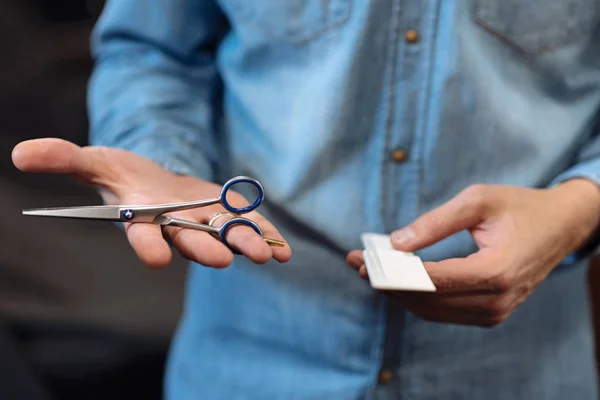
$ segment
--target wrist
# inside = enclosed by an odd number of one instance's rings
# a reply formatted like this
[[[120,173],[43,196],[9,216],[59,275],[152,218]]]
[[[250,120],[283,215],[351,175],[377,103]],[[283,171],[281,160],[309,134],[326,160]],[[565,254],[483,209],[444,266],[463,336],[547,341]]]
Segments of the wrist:
[[[570,224],[573,228],[572,234],[578,239],[577,242],[586,242],[600,227],[600,186],[596,183],[588,179],[582,178],[573,178],[560,183],[551,190],[558,200],[558,211],[562,210],[569,216]]]

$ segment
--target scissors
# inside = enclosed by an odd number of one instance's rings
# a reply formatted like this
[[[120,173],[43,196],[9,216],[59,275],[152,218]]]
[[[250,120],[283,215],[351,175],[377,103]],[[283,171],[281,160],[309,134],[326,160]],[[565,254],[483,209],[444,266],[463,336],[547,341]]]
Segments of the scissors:
[[[25,215],[66,218],[85,219],[139,223],[151,223],[163,226],[172,226],[198,230],[209,233],[226,245],[233,253],[240,254],[227,243],[226,234],[229,229],[237,225],[249,226],[271,246],[284,247],[285,243],[275,239],[265,238],[261,229],[253,220],[240,216],[254,210],[264,201],[264,190],[262,186],[257,180],[244,176],[238,176],[227,181],[222,187],[220,194],[218,198],[185,202],[151,205],[114,205],[46,208],[26,209],[21,212]],[[208,224],[204,224],[163,215],[167,213],[209,206],[219,204],[228,211],[214,216]],[[257,190],[258,194],[253,203],[244,207],[235,207],[228,202],[227,195],[232,187],[241,183],[247,183],[253,185]],[[213,226],[214,222],[224,214],[228,214],[232,217],[218,227]]]

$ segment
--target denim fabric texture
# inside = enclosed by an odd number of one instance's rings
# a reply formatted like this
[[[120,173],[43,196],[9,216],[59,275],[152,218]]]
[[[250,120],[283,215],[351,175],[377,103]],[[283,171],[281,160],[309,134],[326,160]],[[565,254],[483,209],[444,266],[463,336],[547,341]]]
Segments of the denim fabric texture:
[[[361,232],[391,232],[445,202],[472,184],[501,184],[543,188],[577,176],[600,182],[600,143],[596,118],[600,103],[600,0],[151,0],[109,0],[92,38],[97,65],[90,84],[91,143],[123,148],[152,159],[171,171],[219,182],[241,173],[258,179],[267,191],[262,212],[281,230],[295,252],[290,264],[257,266],[240,257],[230,269],[218,270],[192,266],[185,296],[185,311],[171,349],[166,394],[168,400],[201,399],[311,400],[394,399],[596,399],[596,376],[584,263],[565,261],[505,323],[491,329],[431,323],[414,317],[375,292],[345,264],[346,251],[360,247]],[[416,253],[426,261],[464,256],[477,249],[469,235],[463,231]],[[391,371],[392,380],[379,384],[377,376],[382,368]],[[401,148],[407,157],[396,163],[391,154]]]

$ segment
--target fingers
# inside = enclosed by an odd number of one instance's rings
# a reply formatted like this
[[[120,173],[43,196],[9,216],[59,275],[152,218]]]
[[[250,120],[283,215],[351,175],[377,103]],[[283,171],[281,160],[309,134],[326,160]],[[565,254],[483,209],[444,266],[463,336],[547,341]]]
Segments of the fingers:
[[[96,187],[108,187],[119,196],[124,195],[119,184],[123,176],[115,171],[113,162],[106,158],[104,149],[99,147],[80,147],[63,139],[49,138],[45,138],[21,142],[13,149],[12,158],[14,165],[23,172],[51,173],[66,174],[72,175],[79,182]]]
[[[273,246],[269,246],[272,253],[272,257],[279,262],[282,263],[288,262],[291,258],[292,254],[292,249],[287,243],[284,237],[280,233],[274,226],[273,224],[257,212],[253,212],[249,214],[249,218],[255,221],[260,227],[263,232],[264,237],[286,242],[284,247]]]
[[[392,298],[419,317],[429,321],[483,327],[493,327],[503,322],[525,298],[515,285],[516,277],[509,274],[505,259],[500,257],[498,252],[488,249],[484,249],[466,258],[451,259],[438,262],[425,262],[424,265],[437,288],[436,292],[383,291],[383,293]],[[369,277],[360,250],[353,250],[347,256],[348,264],[357,271],[361,278],[368,281]]]
[[[525,297],[519,296],[514,287],[515,277],[507,276],[508,269],[502,263],[498,253],[488,249],[484,249],[464,259],[451,259],[438,262],[426,262],[424,265],[437,288],[436,292],[428,293],[395,291],[384,291],[384,293],[399,302],[405,307],[419,317],[431,321],[485,327],[493,327],[504,321]],[[368,275],[360,249],[349,252],[347,258],[348,264],[357,271],[361,278],[368,281]]]
[[[248,226],[235,223],[225,231],[225,239],[227,243],[222,243],[218,238],[202,230],[200,225],[197,230],[189,227],[180,228],[172,226],[165,226],[164,231],[171,242],[185,258],[203,265],[218,268],[225,268],[233,262],[233,253],[227,246],[227,244],[234,250],[245,256],[257,264],[263,264],[275,257],[271,248],[258,233]],[[193,212],[177,212],[177,220],[192,221],[198,221],[202,224],[208,224],[210,220],[207,213],[198,214]],[[215,220],[220,222],[213,226],[218,228],[231,218],[231,214],[220,214],[224,216]],[[269,228],[267,223],[267,228],[261,230],[275,236],[277,232]],[[279,258],[285,261],[291,255],[291,250],[287,250],[287,257],[284,252],[279,252],[285,256]],[[262,226],[266,224],[263,218]]]
[[[243,225],[237,221],[232,221],[231,225],[221,229],[226,229],[225,236],[226,243],[221,242],[219,234],[209,233],[204,229],[209,229],[207,225],[219,228],[234,216],[228,213],[210,213],[205,211],[189,210],[173,213],[163,226],[162,232],[167,240],[175,247],[184,258],[202,265],[217,268],[224,268],[230,266],[233,261],[234,250],[257,264],[263,264],[274,258],[272,249],[263,238],[249,226]],[[281,238],[277,231],[265,220],[259,217],[262,225],[261,230],[267,233],[272,238]],[[289,248],[279,252],[278,259],[286,262],[291,256],[291,250]],[[132,235],[131,241],[132,245],[142,241],[137,235],[137,231],[128,228]],[[143,246],[136,247],[142,256],[150,257],[143,250]],[[217,218],[207,218],[212,214]],[[163,265],[158,260],[156,264]],[[219,221],[215,226],[214,221]]]
[[[125,224],[126,234],[130,244],[141,261],[146,265],[152,268],[161,268],[167,266],[171,261],[172,257],[172,253],[167,242],[163,238],[160,226],[149,224]]]
[[[421,216],[410,225],[392,233],[391,238],[392,244],[396,249],[406,251],[415,251],[431,245],[447,237],[460,231],[474,227],[485,219],[497,204],[493,189],[486,186],[471,186],[443,205]]]
[[[13,149],[12,156],[13,162],[18,169],[27,172],[62,173],[85,175],[92,174],[93,166],[90,158],[85,156],[82,148],[70,142],[60,139],[48,138],[25,141],[20,143]]]
[[[349,266],[358,271],[360,267],[364,265],[364,261],[363,252],[360,250],[354,250],[350,252],[349,252],[347,256],[346,260]]]
[[[424,267],[431,278],[439,293],[479,292],[502,293],[510,290],[515,277],[510,275],[510,270],[503,259],[501,252],[493,249],[483,249],[465,258],[459,258],[449,259],[438,262],[424,262]]]
[[[365,265],[362,265],[359,269],[359,276],[363,279],[369,281],[368,272]]]
[[[500,295],[489,292],[466,292],[446,293],[438,291],[432,293],[389,291],[383,292],[419,317],[428,321],[450,323],[473,326],[492,327],[506,319],[516,304],[510,295]],[[347,259],[349,265],[356,270],[361,278],[367,281],[369,280],[367,271],[362,259],[360,251],[356,250],[349,253]]]
[[[518,305],[513,296],[505,295],[472,293],[448,294],[394,292],[390,296],[416,315],[428,320],[442,322],[446,322],[487,327],[494,326],[505,320]]]
[[[251,228],[247,226],[237,225],[229,229],[225,236],[230,246],[253,261],[258,264],[263,264],[270,260],[273,256],[273,253],[269,245]]]
[[[256,223],[260,228],[263,234],[263,237],[257,234],[251,227],[240,224],[237,224],[228,229],[225,235],[228,244],[237,251],[246,256],[256,263],[261,264],[265,263],[272,258],[281,263],[289,261],[293,252],[289,246],[281,235],[277,230],[269,221],[256,212],[251,212],[245,217]],[[216,223],[215,227],[221,226],[233,217],[233,214],[225,213],[215,221]],[[284,247],[271,246],[263,239],[268,238],[278,240],[284,242]],[[206,224],[207,218],[204,218]]]
[[[489,293],[446,293],[442,294],[436,293],[402,292],[393,292],[392,296],[404,305],[410,308],[434,309],[450,313],[458,311],[466,312],[483,316],[500,316],[508,313],[513,306],[512,297]]]
[[[233,254],[225,245],[205,232],[190,229],[167,226],[163,228],[165,234],[169,239],[173,245],[179,252],[181,256],[191,261],[208,267],[223,268],[230,266],[233,261]],[[187,219],[190,219],[188,215]]]
[[[505,293],[512,288],[516,277],[511,275],[511,270],[506,263],[506,258],[502,256],[503,250],[497,250],[489,248],[485,248],[465,258],[459,258],[449,259],[437,262],[424,262],[423,264],[427,272],[437,289],[435,293],[462,293],[466,292],[489,293]],[[353,250],[347,255],[347,263],[364,278],[366,274],[362,252],[358,250]]]
[[[348,265],[358,272],[359,276],[363,279],[367,281],[369,280],[368,273],[365,265],[364,264],[364,258],[362,250],[354,250],[349,252],[347,256],[347,261]]]
[[[286,244],[282,247],[275,246],[271,246],[250,227],[242,226],[235,226],[230,229],[226,236],[228,243],[238,251],[247,256],[256,262],[263,263],[272,258],[281,263],[289,261],[292,254],[290,246]],[[263,237],[285,242],[285,240],[279,232],[269,221],[256,211],[252,211],[244,215],[244,217],[253,221],[259,226],[263,233]],[[236,187],[232,186],[227,192],[226,196],[227,203],[231,206],[239,209],[248,206],[251,202],[246,198],[236,191]]]
[[[227,230],[226,239],[229,245],[236,250],[249,258],[256,263],[261,264],[265,263],[272,258],[281,263],[284,263],[290,260],[292,255],[292,250],[278,230],[269,221],[256,211],[252,211],[244,215],[244,217],[256,223],[261,229],[263,234],[263,239],[250,227],[238,224]],[[227,194],[227,202],[232,206],[238,208],[248,206],[249,202],[243,196],[231,189]],[[222,226],[225,222],[234,216],[230,213],[221,211],[221,216],[217,218],[215,227]],[[218,214],[214,209],[209,209],[211,214],[204,214],[200,221],[207,224],[213,216]],[[269,245],[264,238],[272,239],[284,242],[283,247]]]
[[[21,170],[27,172],[61,173],[74,175],[84,181],[110,189],[109,196],[102,192],[104,199],[111,203],[121,202],[127,199],[132,200],[131,186],[123,183],[123,175],[105,155],[104,149],[88,147],[83,148],[62,139],[46,138],[22,142],[13,149],[12,157],[14,165]],[[230,265],[233,259],[233,253],[222,243],[205,232],[169,227],[164,230],[173,244],[184,257],[204,265],[220,268]],[[159,267],[169,263],[171,255],[169,246],[165,240],[160,229],[142,224],[128,224],[127,229],[127,236],[138,257],[145,263],[154,267]],[[273,258],[281,262],[289,261],[292,250],[287,246],[280,248],[272,248],[250,228],[236,226],[231,228],[227,234],[228,244],[256,263],[262,264]],[[283,240],[278,231],[267,221],[255,213],[255,217],[266,237]],[[145,198],[153,201],[164,193],[144,193]],[[239,195],[232,200],[236,205],[244,199]],[[193,221],[198,219],[188,213],[186,219]],[[138,204],[146,204],[146,200]]]

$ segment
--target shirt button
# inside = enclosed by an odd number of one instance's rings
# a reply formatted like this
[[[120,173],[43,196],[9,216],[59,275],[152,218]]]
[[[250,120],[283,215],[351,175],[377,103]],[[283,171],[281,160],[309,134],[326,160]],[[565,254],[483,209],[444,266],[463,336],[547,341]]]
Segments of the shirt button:
[[[391,156],[393,161],[399,163],[403,162],[405,161],[407,157],[406,153],[403,149],[399,148],[393,151]]]
[[[419,36],[418,32],[414,29],[410,29],[405,32],[405,40],[410,43],[415,43],[419,40]]]
[[[392,378],[392,372],[388,370],[381,370],[379,374],[379,383],[382,384],[386,384],[390,382]]]

